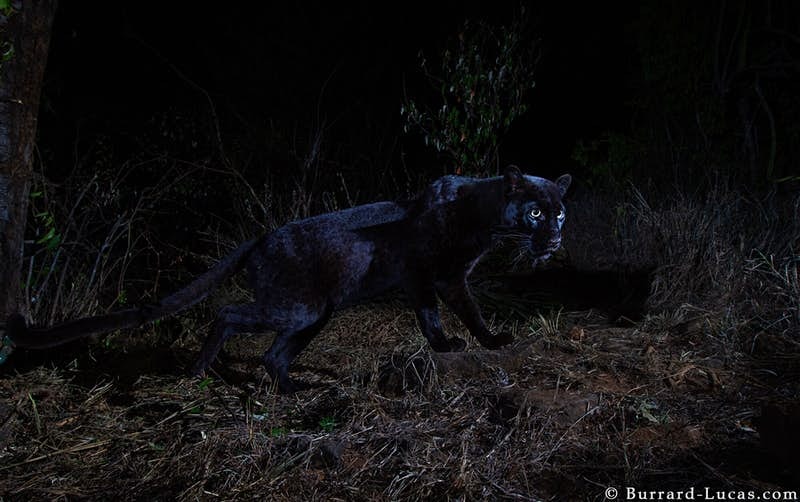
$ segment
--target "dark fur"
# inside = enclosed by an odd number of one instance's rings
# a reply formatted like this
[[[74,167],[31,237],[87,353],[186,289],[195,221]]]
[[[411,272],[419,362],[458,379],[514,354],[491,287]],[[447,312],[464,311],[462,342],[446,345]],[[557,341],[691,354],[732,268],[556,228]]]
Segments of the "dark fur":
[[[297,388],[288,375],[289,366],[326,323],[334,311],[396,287],[405,289],[422,331],[435,351],[464,350],[464,340],[446,337],[439,322],[437,293],[483,346],[494,349],[512,342],[510,335],[492,336],[468,290],[467,276],[498,235],[516,239],[521,253],[536,260],[545,258],[560,246],[562,197],[570,182],[568,174],[553,182],[521,174],[513,165],[504,176],[482,180],[452,176],[438,179],[410,206],[389,202],[371,204],[290,223],[261,238],[245,242],[206,273],[181,290],[154,305],[73,321],[49,329],[27,328],[21,316],[12,316],[7,323],[7,336],[17,348],[48,348],[82,337],[135,326],[179,312],[199,302],[244,265],[256,297],[254,303],[225,306],[219,313],[212,333],[207,337],[194,371],[202,374],[231,335],[243,332],[276,331],[275,341],[263,357],[266,369],[281,392],[291,392]]]

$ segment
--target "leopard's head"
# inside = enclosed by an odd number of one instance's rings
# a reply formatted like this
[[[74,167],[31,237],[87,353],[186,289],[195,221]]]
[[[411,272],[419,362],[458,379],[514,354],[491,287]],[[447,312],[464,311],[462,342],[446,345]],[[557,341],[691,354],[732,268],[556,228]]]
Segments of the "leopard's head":
[[[571,182],[571,175],[565,174],[553,181],[533,176],[523,175],[517,167],[512,165],[507,168],[503,177],[504,201],[501,224],[497,229],[498,234],[513,239],[518,246],[519,258],[528,257],[534,264],[547,259],[561,246],[561,231],[566,218],[566,210],[562,200]]]

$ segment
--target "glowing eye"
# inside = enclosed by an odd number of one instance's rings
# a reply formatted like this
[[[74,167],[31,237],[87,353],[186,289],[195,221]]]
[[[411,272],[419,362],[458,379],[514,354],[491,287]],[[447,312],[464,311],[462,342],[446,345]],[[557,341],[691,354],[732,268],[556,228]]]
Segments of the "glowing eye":
[[[558,215],[557,217],[559,220],[563,220],[565,217],[565,212],[562,210],[561,210]]]
[[[533,218],[538,218],[542,215],[541,210],[537,209],[534,209],[530,211],[530,216]]]

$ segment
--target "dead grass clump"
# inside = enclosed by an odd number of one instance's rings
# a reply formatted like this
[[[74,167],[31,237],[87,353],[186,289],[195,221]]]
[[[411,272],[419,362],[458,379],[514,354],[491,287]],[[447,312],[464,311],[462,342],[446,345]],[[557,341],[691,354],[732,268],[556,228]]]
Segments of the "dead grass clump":
[[[800,197],[789,192],[775,193],[759,196],[745,194],[719,183],[709,189],[695,193],[678,190],[668,193],[650,193],[631,187],[622,195],[612,196],[600,190],[581,199],[570,215],[570,226],[566,233],[569,248],[575,262],[584,266],[630,268],[654,268],[650,300],[651,311],[664,312],[686,305],[719,314],[721,332],[730,336],[744,325],[750,325],[750,332],[767,329],[787,334],[800,330],[798,313],[800,248]]]

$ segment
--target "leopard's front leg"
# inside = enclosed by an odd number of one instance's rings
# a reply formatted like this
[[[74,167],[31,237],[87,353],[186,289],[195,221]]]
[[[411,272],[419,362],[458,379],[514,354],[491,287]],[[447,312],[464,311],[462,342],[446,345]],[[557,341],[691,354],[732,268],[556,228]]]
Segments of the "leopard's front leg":
[[[481,345],[489,349],[497,349],[513,342],[513,336],[508,333],[493,335],[486,325],[478,306],[475,302],[469,290],[466,275],[453,280],[437,282],[436,289],[446,304],[457,316]]]

